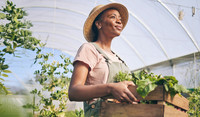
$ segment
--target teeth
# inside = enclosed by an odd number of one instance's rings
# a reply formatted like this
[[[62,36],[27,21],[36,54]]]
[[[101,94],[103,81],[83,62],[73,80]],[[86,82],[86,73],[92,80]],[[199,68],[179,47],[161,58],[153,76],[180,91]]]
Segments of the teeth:
[[[116,28],[121,30],[123,28],[116,26]]]

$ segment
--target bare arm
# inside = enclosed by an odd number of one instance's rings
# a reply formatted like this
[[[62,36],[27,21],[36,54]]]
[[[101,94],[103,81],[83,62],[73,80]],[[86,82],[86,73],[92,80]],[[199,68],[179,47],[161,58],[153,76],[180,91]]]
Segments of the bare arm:
[[[69,89],[69,99],[72,101],[86,101],[91,99],[94,98],[106,96],[106,95],[111,94],[117,99],[120,101],[127,101],[132,103],[133,101],[137,101],[137,100],[133,94],[128,90],[128,86],[133,85],[135,85],[131,82],[127,81],[116,83],[101,84],[95,85],[84,85],[89,71],[89,66],[79,61],[75,63],[71,81]]]

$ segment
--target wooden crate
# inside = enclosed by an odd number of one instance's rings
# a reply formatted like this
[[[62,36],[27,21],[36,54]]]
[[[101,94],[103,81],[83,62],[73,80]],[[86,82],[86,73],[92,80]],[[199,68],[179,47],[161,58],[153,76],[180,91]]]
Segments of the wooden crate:
[[[158,102],[155,104],[132,104],[116,103],[112,103],[106,100],[101,104],[100,116],[103,117],[188,117],[187,113],[186,113],[189,108],[189,101],[185,98],[184,97],[177,94],[173,98],[169,95],[171,94],[166,93],[163,86],[158,86],[154,91],[150,92],[148,96],[145,99],[145,100]],[[133,93],[135,89],[136,91],[136,88],[134,87],[129,87],[129,88]],[[133,94],[136,95],[138,99],[142,99],[141,98],[138,94]]]

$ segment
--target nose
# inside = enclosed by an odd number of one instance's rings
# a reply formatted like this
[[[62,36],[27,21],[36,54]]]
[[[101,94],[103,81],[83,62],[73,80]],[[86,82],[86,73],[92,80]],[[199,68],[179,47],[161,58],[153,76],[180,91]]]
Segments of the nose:
[[[117,19],[116,22],[118,23],[122,23],[121,18],[115,18]]]
[[[122,23],[120,18],[116,18],[116,22],[120,24]]]

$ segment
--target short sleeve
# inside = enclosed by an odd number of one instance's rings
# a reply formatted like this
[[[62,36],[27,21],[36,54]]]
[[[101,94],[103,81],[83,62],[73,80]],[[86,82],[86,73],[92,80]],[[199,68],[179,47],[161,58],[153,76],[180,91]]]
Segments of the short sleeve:
[[[77,62],[75,61],[80,61],[86,64],[92,69],[93,69],[98,62],[99,57],[98,56],[98,52],[94,46],[90,43],[84,43],[78,50],[78,51],[76,55],[73,63]]]

